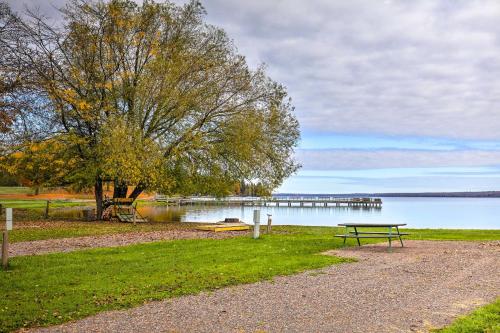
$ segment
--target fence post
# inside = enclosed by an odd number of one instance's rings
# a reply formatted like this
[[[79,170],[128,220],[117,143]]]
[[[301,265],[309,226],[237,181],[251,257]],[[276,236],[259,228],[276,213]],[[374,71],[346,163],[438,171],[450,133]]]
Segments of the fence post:
[[[267,214],[268,218],[267,223],[267,232],[269,235],[272,231],[272,216],[271,214]]]
[[[133,225],[136,226],[136,210],[132,205],[133,219]]]
[[[254,226],[253,233],[253,238],[255,239],[259,238],[260,234],[260,210],[254,210],[253,215]]]
[[[46,205],[45,214],[45,218],[48,219],[49,215],[49,208],[50,200],[47,200]]]

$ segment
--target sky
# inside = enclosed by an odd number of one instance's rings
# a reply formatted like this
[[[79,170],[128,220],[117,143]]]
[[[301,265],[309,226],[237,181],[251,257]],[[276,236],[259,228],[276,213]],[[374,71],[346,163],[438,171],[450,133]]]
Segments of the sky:
[[[264,62],[270,77],[286,86],[295,106],[295,112],[301,126],[302,139],[295,155],[302,167],[298,173],[287,180],[276,192],[325,193],[466,191],[500,190],[500,0],[365,1],[351,0],[255,0],[249,1],[227,0],[203,0],[208,22],[223,28],[253,69]],[[7,0],[15,10],[22,10],[23,5],[37,6],[49,16],[56,16],[54,7],[61,6],[65,1]],[[180,5],[186,0],[174,0]]]

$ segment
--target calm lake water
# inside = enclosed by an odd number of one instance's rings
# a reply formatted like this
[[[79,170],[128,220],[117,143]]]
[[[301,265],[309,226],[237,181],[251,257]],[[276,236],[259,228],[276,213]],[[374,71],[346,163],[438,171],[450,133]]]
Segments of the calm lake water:
[[[335,226],[339,223],[348,222],[398,222],[407,223],[407,227],[414,228],[449,228],[472,229],[500,229],[500,198],[382,198],[383,202],[382,208],[320,207],[237,207],[206,206],[158,207],[141,207],[139,212],[153,221],[162,222],[169,221],[192,222],[215,222],[220,221],[227,217],[236,217],[248,223],[252,223],[254,209],[261,209],[261,223],[266,223],[267,219],[266,214],[272,214],[273,225],[282,225]]]

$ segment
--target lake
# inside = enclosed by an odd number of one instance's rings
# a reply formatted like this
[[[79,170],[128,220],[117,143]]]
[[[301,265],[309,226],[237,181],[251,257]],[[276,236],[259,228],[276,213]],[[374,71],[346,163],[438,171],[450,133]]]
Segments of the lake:
[[[152,221],[161,222],[169,221],[190,222],[215,222],[220,221],[227,217],[237,217],[247,223],[252,223],[254,209],[261,209],[261,223],[265,224],[267,220],[266,214],[272,214],[273,224],[279,225],[333,226],[345,222],[396,222],[407,223],[408,228],[448,228],[471,229],[500,229],[500,198],[443,198],[399,197],[397,198],[382,198],[383,202],[382,208],[324,207],[254,207],[200,206],[188,206],[174,207],[158,206],[140,207],[138,211]]]

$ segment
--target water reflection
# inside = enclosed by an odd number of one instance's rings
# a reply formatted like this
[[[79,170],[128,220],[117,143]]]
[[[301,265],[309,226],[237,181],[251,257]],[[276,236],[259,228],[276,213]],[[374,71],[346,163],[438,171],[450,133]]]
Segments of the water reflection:
[[[345,222],[392,222],[407,223],[408,227],[419,228],[456,228],[479,229],[500,229],[500,199],[496,198],[384,198],[382,208],[364,207],[274,207],[183,206],[139,206],[139,212],[153,222],[217,222],[229,217],[235,217],[252,224],[253,209],[261,209],[261,223],[265,222],[266,214],[272,214],[274,225],[300,225],[333,226]],[[79,208],[64,208],[51,210],[51,217],[72,218],[82,218],[82,207]]]

